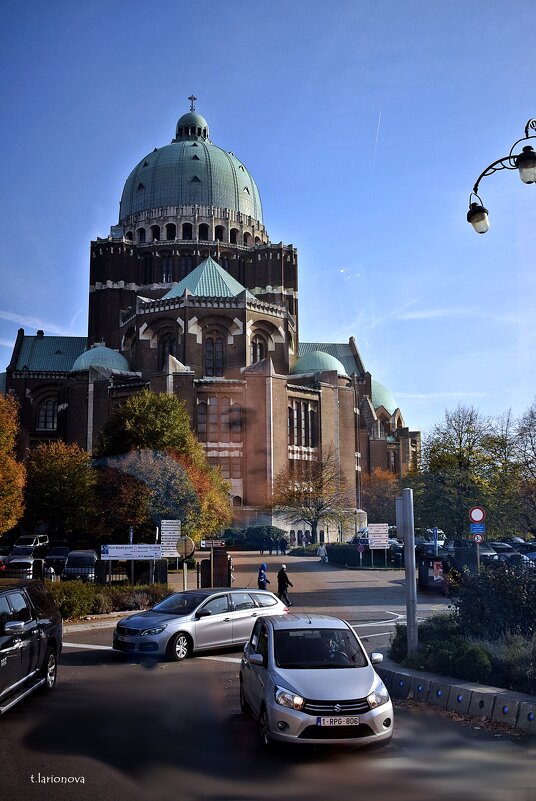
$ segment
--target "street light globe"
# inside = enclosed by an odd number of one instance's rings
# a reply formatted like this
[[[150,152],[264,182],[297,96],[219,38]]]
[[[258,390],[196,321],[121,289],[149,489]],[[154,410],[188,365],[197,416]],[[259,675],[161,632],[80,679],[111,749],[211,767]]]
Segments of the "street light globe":
[[[471,203],[467,216],[467,221],[471,223],[475,231],[480,234],[486,233],[489,229],[488,209],[477,203]]]
[[[525,146],[522,152],[515,160],[515,166],[518,168],[521,180],[527,184],[536,183],[536,153],[531,146]]]

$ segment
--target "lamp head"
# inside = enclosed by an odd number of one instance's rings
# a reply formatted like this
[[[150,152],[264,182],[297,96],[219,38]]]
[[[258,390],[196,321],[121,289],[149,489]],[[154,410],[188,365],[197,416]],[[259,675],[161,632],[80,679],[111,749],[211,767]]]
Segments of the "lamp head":
[[[515,159],[515,166],[518,168],[521,180],[527,184],[536,183],[536,153],[531,146],[524,146],[522,152]]]
[[[489,229],[488,209],[473,201],[470,205],[467,215],[467,221],[472,224],[475,231],[480,234],[486,233]]]

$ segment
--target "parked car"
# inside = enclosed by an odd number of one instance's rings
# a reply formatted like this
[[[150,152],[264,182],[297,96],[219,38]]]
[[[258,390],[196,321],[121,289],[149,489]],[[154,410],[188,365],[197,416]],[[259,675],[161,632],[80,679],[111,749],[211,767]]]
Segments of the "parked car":
[[[472,539],[458,538],[456,539],[446,540],[443,546],[445,552],[450,554],[453,561],[456,567],[460,568],[466,565],[471,566],[474,562],[476,565],[477,551],[477,546]],[[497,560],[497,552],[486,542],[479,543],[479,557],[481,562],[485,563]]]
[[[15,542],[15,547],[32,547],[34,550],[34,556],[44,556],[49,544],[49,539],[48,535],[21,535]]]
[[[260,617],[288,612],[287,606],[269,591],[246,589],[218,589],[210,588],[185,591],[173,594],[147,611],[140,612],[120,620],[113,634],[113,648],[119,651],[146,653],[167,657],[174,661],[181,661],[195,651],[229,647],[244,644],[248,639],[255,621]]]
[[[58,660],[62,649],[62,621],[60,612],[52,597],[40,581],[22,582],[1,578],[0,583],[0,714],[4,713],[19,701],[40,688],[50,691],[56,684]]]
[[[500,541],[488,541],[488,545],[498,554],[505,553],[512,553],[517,551],[517,549],[514,545]]]
[[[70,550],[69,545],[52,545],[48,550],[44,559],[45,563],[45,567],[51,567],[56,575],[61,575],[64,569]]]
[[[98,560],[97,553],[93,550],[74,550],[69,553],[61,575],[62,580],[78,580],[94,582],[96,577],[96,564]]]
[[[5,564],[5,568],[2,573],[2,576],[23,579],[33,579],[34,565],[35,559],[30,555],[26,556],[21,556],[13,558],[9,557]]]
[[[332,744],[348,744],[359,746],[389,742],[393,732],[393,710],[388,691],[373,666],[383,659],[382,654],[372,654],[370,659],[352,628],[343,620],[334,617],[291,614],[283,616],[271,616],[257,621],[244,651],[240,668],[240,704],[244,712],[251,711],[257,722],[262,746],[269,746],[274,740],[305,745]]]
[[[499,562],[514,566],[518,568],[523,568],[532,570],[536,568],[536,563],[526,555],[515,552],[509,553],[499,553],[497,558]]]

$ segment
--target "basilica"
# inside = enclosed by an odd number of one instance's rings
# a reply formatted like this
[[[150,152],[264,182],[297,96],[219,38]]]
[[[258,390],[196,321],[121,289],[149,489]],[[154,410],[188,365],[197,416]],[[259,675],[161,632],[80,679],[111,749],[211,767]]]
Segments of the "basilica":
[[[275,477],[295,460],[314,460],[329,450],[337,455],[342,476],[355,491],[355,516],[361,515],[361,477],[380,467],[401,476],[416,464],[420,446],[420,432],[409,431],[391,392],[368,373],[353,337],[346,343],[301,341],[299,333],[298,253],[294,245],[272,242],[264,223],[260,193],[251,174],[238,157],[212,143],[207,121],[195,108],[195,98],[191,98],[191,109],[178,120],[172,141],[143,156],[125,181],[117,224],[90,245],[88,337],[47,336],[42,330],[30,335],[20,328],[9,365],[0,378],[0,391],[14,394],[21,404],[20,458],[35,444],[59,438],[93,452],[101,429],[115,407],[141,388],[178,395],[186,404],[195,430],[212,465],[219,467],[228,482],[236,526],[270,522],[262,509]],[[322,530],[322,539],[334,538]],[[283,520],[273,520],[288,529]]]

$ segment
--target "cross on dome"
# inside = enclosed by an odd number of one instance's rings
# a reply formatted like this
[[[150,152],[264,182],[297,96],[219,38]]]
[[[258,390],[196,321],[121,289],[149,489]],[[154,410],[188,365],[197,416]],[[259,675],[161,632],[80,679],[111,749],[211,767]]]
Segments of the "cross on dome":
[[[190,106],[190,111],[195,111],[195,102],[198,98],[192,94],[188,97],[188,101],[189,99],[191,103]]]

